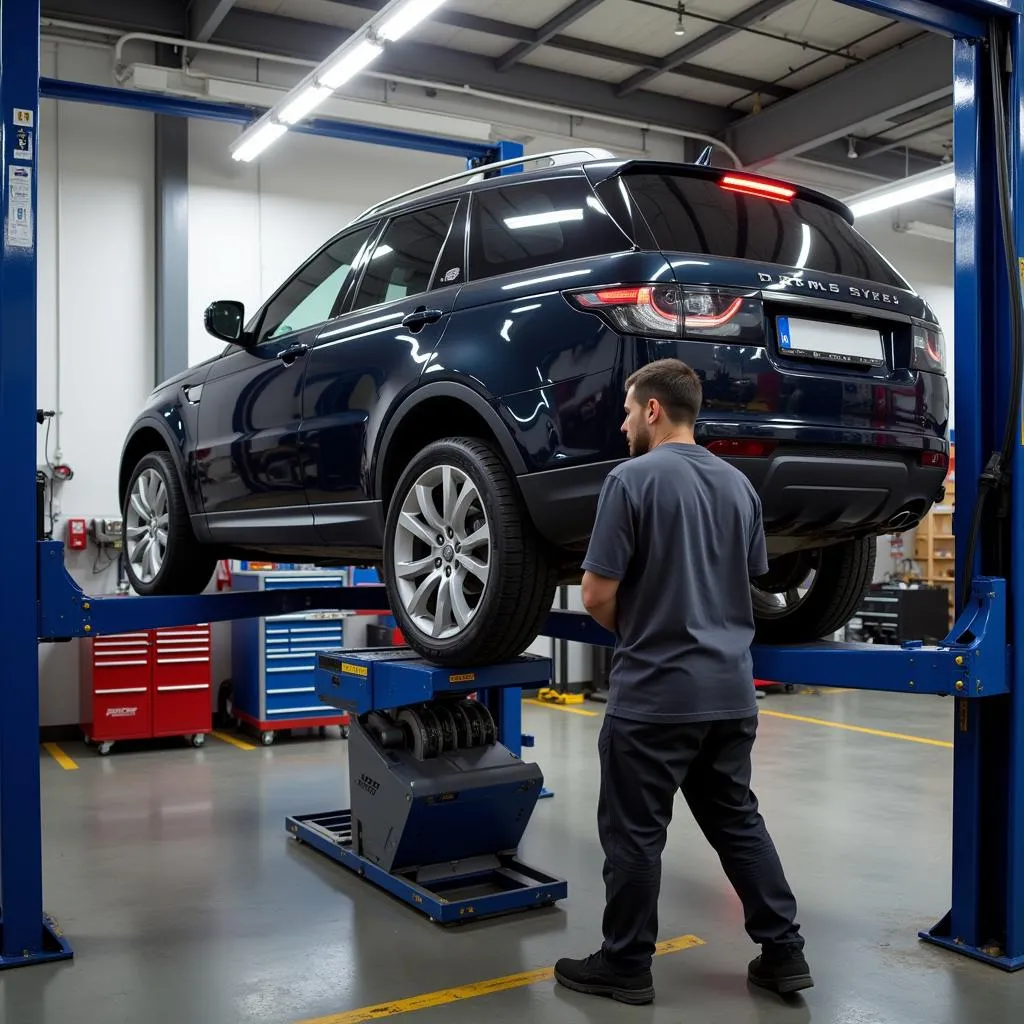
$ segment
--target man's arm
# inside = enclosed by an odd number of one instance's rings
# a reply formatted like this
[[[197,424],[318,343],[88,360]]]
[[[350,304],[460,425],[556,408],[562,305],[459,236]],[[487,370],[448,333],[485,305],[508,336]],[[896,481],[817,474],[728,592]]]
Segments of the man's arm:
[[[617,597],[620,580],[610,579],[586,570],[582,582],[582,598],[585,609],[598,623],[610,631],[615,632]]]
[[[616,625],[617,597],[620,582],[625,575],[634,554],[636,528],[633,509],[625,486],[617,476],[609,475],[603,485],[587,554],[582,566],[585,571],[582,588],[583,603],[589,614],[601,625],[614,633]]]

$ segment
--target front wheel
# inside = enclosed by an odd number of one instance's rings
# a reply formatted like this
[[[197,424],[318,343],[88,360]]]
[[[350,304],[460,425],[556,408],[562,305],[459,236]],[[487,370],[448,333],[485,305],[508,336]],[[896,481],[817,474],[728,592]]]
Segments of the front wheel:
[[[143,456],[135,466],[125,495],[123,513],[123,546],[127,575],[134,590],[141,595],[170,594],[194,594],[202,592],[208,584],[216,565],[215,554],[198,542],[193,534],[188,509],[174,462],[169,452],[157,451]]]
[[[426,659],[444,666],[482,665],[508,660],[521,654],[535,639],[554,600],[557,579],[519,497],[515,482],[495,449],[476,438],[448,438],[429,445],[415,457],[400,478],[390,502],[385,533],[385,579],[392,610],[410,647]]]
[[[757,642],[769,644],[782,644],[812,642],[829,636],[844,627],[855,614],[873,577],[876,551],[876,538],[869,537],[804,552],[799,552],[770,559],[768,574],[756,580],[752,588]]]

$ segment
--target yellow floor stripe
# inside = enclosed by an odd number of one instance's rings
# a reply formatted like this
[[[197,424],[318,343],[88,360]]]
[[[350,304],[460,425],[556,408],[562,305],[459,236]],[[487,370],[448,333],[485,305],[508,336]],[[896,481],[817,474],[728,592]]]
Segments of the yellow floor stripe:
[[[760,714],[772,717],[822,726],[879,737],[945,748],[953,748],[952,742],[880,730],[786,713],[766,710],[762,710]]]
[[[399,1000],[303,1021],[297,1024],[363,1024],[369,1022],[522,987],[553,979],[553,967],[549,967],[447,989]],[[704,941],[692,934],[658,943],[655,955],[665,955],[704,945]]]
[[[48,742],[43,744],[44,748],[63,769],[72,771],[79,769],[77,763],[67,755],[63,751],[56,743]]]
[[[589,717],[596,717],[600,713],[592,711],[577,707],[552,703],[529,698],[524,698],[524,703],[536,706]]]
[[[225,743],[229,744],[243,750],[254,750],[258,748],[255,745],[225,733],[218,731],[214,731],[210,734]]]

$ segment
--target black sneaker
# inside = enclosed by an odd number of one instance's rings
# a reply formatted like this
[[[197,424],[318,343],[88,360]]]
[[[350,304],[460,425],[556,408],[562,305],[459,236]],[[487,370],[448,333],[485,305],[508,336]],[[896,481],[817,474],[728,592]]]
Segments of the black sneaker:
[[[748,969],[748,980],[755,985],[782,995],[789,994],[812,987],[814,983],[810,973],[809,966],[801,950],[794,947],[784,947],[778,950],[765,951],[750,963]]]
[[[554,970],[555,979],[566,988],[586,994],[604,996],[626,1004],[643,1005],[654,1001],[654,991],[652,975],[649,969],[637,974],[622,974],[614,970],[607,964],[600,951],[580,960],[562,958],[556,964]]]

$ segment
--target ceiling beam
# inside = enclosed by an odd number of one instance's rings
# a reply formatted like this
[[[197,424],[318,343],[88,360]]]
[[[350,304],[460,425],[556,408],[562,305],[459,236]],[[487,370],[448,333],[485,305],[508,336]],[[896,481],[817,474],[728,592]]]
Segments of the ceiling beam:
[[[488,93],[497,100],[507,96],[578,110],[583,117],[589,112],[627,119],[641,123],[686,129],[721,136],[736,115],[722,107],[650,92],[624,98],[617,97],[614,84],[528,65],[520,65],[503,74],[496,71],[491,58],[434,45],[406,41],[386,53],[373,65],[373,71],[473,88]],[[340,45],[349,33],[327,26],[236,7],[229,13],[214,36],[215,42],[319,61]]]
[[[180,0],[148,0],[144,3],[133,0],[41,0],[41,16],[122,29],[126,31],[148,31],[157,34],[180,35],[186,31],[186,20],[184,7]]]
[[[619,96],[626,96],[640,89],[659,76],[678,67],[698,55],[726,40],[743,28],[767,17],[776,11],[790,4],[794,0],[761,0],[759,2],[736,15],[726,24],[717,26],[702,34],[691,42],[679,48],[658,61],[656,69],[645,69],[625,80],[618,88]]]
[[[203,42],[209,41],[214,33],[233,6],[235,0],[192,0],[189,11],[189,35],[192,39]]]
[[[952,94],[952,42],[946,37],[926,34],[906,44],[864,61],[736,123],[728,130],[727,139],[746,166],[756,166],[773,159],[791,157],[853,133],[856,128],[870,122],[887,119]]]
[[[604,0],[576,0],[572,4],[551,18],[539,28],[533,31],[531,40],[518,44],[510,49],[496,61],[496,66],[499,71],[506,71],[549,41],[553,37],[600,5]]]
[[[536,31],[529,27],[461,11],[442,7],[431,15],[431,20],[445,26],[521,42],[532,42]],[[737,89],[750,93],[760,93],[778,98],[784,98],[794,94],[796,89],[721,69],[692,64],[684,64],[668,72],[674,75]],[[549,48],[591,57],[635,68],[658,68],[657,59],[646,54],[571,36],[556,34],[547,39],[544,45]],[[329,0],[334,4],[370,11],[377,11],[383,7],[385,0]]]

